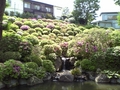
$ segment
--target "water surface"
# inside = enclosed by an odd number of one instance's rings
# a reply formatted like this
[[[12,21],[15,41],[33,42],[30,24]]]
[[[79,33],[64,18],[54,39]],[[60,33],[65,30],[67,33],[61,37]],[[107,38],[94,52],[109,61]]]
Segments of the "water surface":
[[[87,81],[82,83],[80,82],[67,83],[63,82],[46,82],[38,85],[32,86],[18,86],[13,88],[7,89],[6,89],[5,88],[0,90],[4,90],[120,90],[120,85],[110,84],[98,84],[92,81]]]

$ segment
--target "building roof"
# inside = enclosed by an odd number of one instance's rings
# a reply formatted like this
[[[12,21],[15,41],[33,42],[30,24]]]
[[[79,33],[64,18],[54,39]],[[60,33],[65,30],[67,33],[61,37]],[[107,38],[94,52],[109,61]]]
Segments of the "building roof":
[[[120,12],[101,12],[100,16],[103,14],[118,14]]]

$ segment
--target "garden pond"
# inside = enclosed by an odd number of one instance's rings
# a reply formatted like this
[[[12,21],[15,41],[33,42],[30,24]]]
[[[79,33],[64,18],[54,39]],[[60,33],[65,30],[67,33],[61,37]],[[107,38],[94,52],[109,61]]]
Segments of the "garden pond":
[[[4,88],[0,90],[120,90],[120,85],[112,84],[100,84],[96,83],[93,81],[79,82],[65,83],[67,82],[54,82],[48,81],[50,82],[46,82],[38,85],[32,86],[19,86],[12,88],[7,89],[9,88]]]

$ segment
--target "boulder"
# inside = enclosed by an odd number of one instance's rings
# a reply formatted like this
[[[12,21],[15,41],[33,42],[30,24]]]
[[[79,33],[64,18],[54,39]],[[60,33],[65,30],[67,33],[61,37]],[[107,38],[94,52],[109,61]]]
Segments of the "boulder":
[[[55,65],[56,71],[61,71],[62,67],[62,62],[61,57],[57,57],[56,62],[55,60]]]
[[[1,81],[0,83],[0,89],[5,87],[5,83],[4,85]]]
[[[15,87],[19,84],[17,79],[11,79],[7,81],[4,81],[4,83],[5,83],[7,87]]]
[[[111,84],[117,84],[117,78],[111,78],[110,81]]]
[[[26,85],[27,84],[27,80],[25,79],[20,79],[19,82],[20,85]]]
[[[32,86],[38,84],[43,83],[43,80],[36,77],[37,76],[34,76],[30,77],[27,81],[27,85]]]
[[[117,79],[117,83],[120,84],[120,79]]]
[[[49,72],[47,72],[44,77],[43,80],[46,81],[51,80],[52,76]]]
[[[100,74],[95,78],[95,82],[100,83],[109,83],[110,81],[110,80],[107,76],[106,74]]]
[[[59,81],[66,82],[73,82],[74,78],[74,77],[69,71],[65,71],[61,73],[59,73],[57,77],[59,78]]]

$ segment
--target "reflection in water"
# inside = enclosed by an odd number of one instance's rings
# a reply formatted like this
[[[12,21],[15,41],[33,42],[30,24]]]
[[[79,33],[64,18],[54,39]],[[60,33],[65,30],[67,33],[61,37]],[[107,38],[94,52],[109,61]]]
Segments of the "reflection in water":
[[[60,82],[45,82],[45,83],[33,86],[29,87],[31,86],[19,86],[14,88],[8,89],[0,89],[3,90],[120,90],[120,85],[116,85],[106,84],[98,84],[92,81],[87,81],[83,83],[79,82],[68,83]]]

